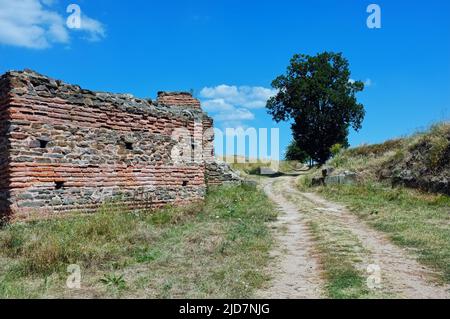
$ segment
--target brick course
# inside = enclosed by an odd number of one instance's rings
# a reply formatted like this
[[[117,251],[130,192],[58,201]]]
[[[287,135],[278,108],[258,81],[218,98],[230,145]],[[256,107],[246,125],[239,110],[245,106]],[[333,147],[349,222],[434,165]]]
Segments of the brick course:
[[[202,111],[199,101],[190,94],[181,92],[158,92],[158,101],[139,99],[128,95],[95,92],[49,78],[29,70],[9,72],[0,77],[0,202],[1,216],[12,218],[25,218],[32,214],[49,214],[70,211],[93,211],[103,202],[111,198],[120,198],[132,209],[171,203],[177,204],[203,199],[206,191],[207,169],[214,160],[213,145],[213,134],[202,134],[213,127],[212,119]],[[193,144],[180,149],[180,140]],[[173,133],[181,129],[180,135]]]

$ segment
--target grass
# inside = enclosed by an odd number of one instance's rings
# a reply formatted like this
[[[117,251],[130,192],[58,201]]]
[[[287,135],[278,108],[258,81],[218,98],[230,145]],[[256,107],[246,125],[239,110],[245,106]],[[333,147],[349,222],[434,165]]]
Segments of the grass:
[[[376,180],[384,170],[388,171],[395,174],[395,168],[406,166],[415,171],[434,173],[438,173],[443,170],[448,170],[448,158],[450,154],[450,122],[441,122],[433,125],[428,129],[408,137],[390,140],[379,144],[363,145],[353,148],[342,150],[336,154],[327,162],[327,166],[335,168],[338,171],[350,170],[359,173],[361,180],[368,181]]]
[[[327,165],[335,168],[337,172],[345,170],[353,171],[358,173],[358,183],[351,185],[330,185],[326,187],[315,188],[327,198],[347,204],[355,214],[375,228],[388,234],[393,241],[400,246],[409,248],[416,252],[421,262],[432,267],[440,274],[438,279],[450,284],[450,197],[445,195],[432,194],[402,187],[393,188],[388,180],[380,181],[380,172],[387,169],[395,173],[396,168],[408,169],[415,172],[417,176],[427,175],[443,178],[448,175],[450,147],[450,122],[444,122],[433,125],[428,129],[405,138],[387,141],[380,144],[366,145],[342,151],[329,161]],[[310,185],[311,177],[321,175],[321,170],[316,168],[298,180],[298,187],[303,190],[311,190]]]
[[[369,291],[365,282],[362,272],[355,267],[354,263],[348,253],[341,250],[336,250],[336,244],[329,240],[325,234],[325,232],[328,232],[321,227],[324,226],[316,222],[310,222],[309,227],[317,243],[317,247],[320,254],[320,260],[327,280],[326,289],[328,297],[335,299],[348,299],[361,298],[369,294]]]
[[[379,181],[377,177],[379,170],[394,163],[402,163],[415,154],[424,154],[412,164],[415,168],[425,169],[428,173],[437,169],[442,170],[448,169],[448,159],[450,128],[450,123],[442,123],[433,126],[427,130],[406,138],[398,140],[392,140],[381,144],[367,145],[343,151],[333,158],[326,164],[338,170],[349,170],[357,172],[359,176],[359,182],[353,185],[331,185],[314,189],[320,192],[327,198],[347,204],[353,212],[373,227],[388,234],[393,242],[403,247],[407,247],[416,252],[421,262],[432,267],[440,273],[439,279],[443,282],[450,283],[450,202],[449,196],[427,193],[402,187],[392,188],[388,181]],[[316,176],[320,174],[320,169],[316,169],[298,180],[298,187],[303,190],[311,190],[310,185],[311,176]]]
[[[259,175],[261,167],[269,167],[273,164],[278,171],[278,172],[285,173],[291,172],[303,167],[304,165],[298,161],[289,161],[285,160],[277,161],[267,161],[256,159],[247,159],[243,157],[239,156],[236,156],[223,159],[221,159],[227,161],[232,169],[236,171],[241,172],[248,175]]]
[[[422,139],[422,143],[429,143],[429,150],[427,158],[428,166],[433,170],[437,169],[448,164],[448,151],[450,148],[450,124],[446,126],[442,125],[436,125],[431,128],[431,134]]]
[[[106,286],[111,288],[114,289],[122,290],[126,288],[126,282],[123,276],[124,275],[106,274],[104,276],[100,281],[102,283]]]
[[[295,203],[299,208],[306,223],[313,236],[318,255],[325,281],[324,291],[327,297],[334,299],[382,298],[389,296],[387,292],[377,289],[369,289],[366,282],[367,278],[366,266],[372,262],[368,251],[366,251],[357,236],[350,231],[342,220],[337,219],[334,213],[330,212],[317,210],[315,205],[299,196],[291,195],[286,195],[289,200]]]
[[[268,161],[267,163],[258,161],[259,162],[252,163],[254,162],[240,163],[231,163],[230,166],[231,166],[233,170],[245,173],[245,174],[254,175],[258,175],[261,167],[270,167],[270,163]]]
[[[318,188],[320,192],[328,198],[347,204],[354,213],[378,230],[386,232],[395,243],[401,246],[410,248],[416,251],[420,261],[436,269],[441,275],[439,279],[450,284],[450,197],[443,195],[434,195],[403,188],[392,188],[380,183],[373,182],[356,185],[341,185]]]
[[[0,298],[23,298],[72,297],[91,298],[95,297],[152,298],[240,298],[251,297],[254,291],[265,283],[269,278],[265,271],[272,239],[266,223],[276,217],[272,205],[262,192],[251,186],[223,186],[210,190],[204,203],[197,203],[183,208],[167,207],[153,212],[123,213],[119,203],[105,205],[94,215],[80,215],[63,219],[11,224],[0,230]],[[79,265],[81,270],[81,289],[73,290],[66,288],[67,267],[72,264]]]

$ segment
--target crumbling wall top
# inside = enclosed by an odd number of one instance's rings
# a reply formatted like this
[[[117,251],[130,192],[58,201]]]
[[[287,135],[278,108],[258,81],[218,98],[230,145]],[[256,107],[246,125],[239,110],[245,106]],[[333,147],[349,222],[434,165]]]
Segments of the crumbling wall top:
[[[157,103],[161,105],[176,106],[191,107],[196,108],[200,108],[200,101],[192,96],[192,94],[188,92],[164,92],[160,91],[162,92],[158,92],[158,96]]]
[[[131,113],[142,112],[167,112],[172,113],[176,116],[182,114],[182,109],[188,108],[203,114],[200,104],[200,101],[192,97],[191,93],[185,92],[158,92],[158,98],[155,102],[150,99],[145,99],[137,98],[130,94],[118,94],[102,92],[98,92],[84,89],[77,85],[70,84],[44,76],[32,70],[26,69],[22,71],[9,71],[0,77],[0,82],[8,82],[10,87],[10,92],[12,95],[38,99],[43,98],[57,97],[76,105],[96,107],[101,107],[107,105],[113,105]]]

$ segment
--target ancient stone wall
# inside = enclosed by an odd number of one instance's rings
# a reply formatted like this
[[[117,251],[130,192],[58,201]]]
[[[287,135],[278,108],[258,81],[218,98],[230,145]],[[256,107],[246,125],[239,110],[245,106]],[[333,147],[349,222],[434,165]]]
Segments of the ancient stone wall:
[[[94,92],[28,71],[7,73],[0,78],[0,164],[1,182],[0,205],[3,216],[26,217],[34,213],[43,215],[63,211],[92,211],[109,198],[121,198],[131,209],[197,200],[204,197],[206,188],[205,177],[205,163],[213,160],[213,134],[203,134],[212,128],[212,120],[200,109],[200,102],[187,93],[158,93],[158,100],[154,102],[125,95]],[[182,139],[192,141],[185,147],[179,147]],[[198,138],[187,139],[187,135]]]
[[[9,185],[9,141],[8,136],[9,124],[9,115],[7,111],[8,100],[8,93],[10,88],[9,81],[4,80],[0,80],[0,218],[3,215],[8,215],[10,212],[9,200],[8,202],[10,192]]]
[[[241,179],[239,175],[231,169],[227,163],[221,162],[223,163],[215,162],[207,162],[206,165],[206,181],[208,185],[218,185],[234,183],[241,183]]]

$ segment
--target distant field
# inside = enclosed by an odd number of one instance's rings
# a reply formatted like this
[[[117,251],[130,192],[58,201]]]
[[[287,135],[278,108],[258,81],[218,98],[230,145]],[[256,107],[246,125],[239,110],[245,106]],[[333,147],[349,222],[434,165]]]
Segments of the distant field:
[[[272,167],[276,168],[279,172],[284,173],[291,172],[301,168],[303,168],[303,164],[296,161],[285,161],[287,160],[273,161],[265,160],[251,159],[240,156],[229,156],[227,157],[217,157],[218,160],[227,162],[231,167],[233,169],[237,171],[252,175],[258,174],[261,167]]]

